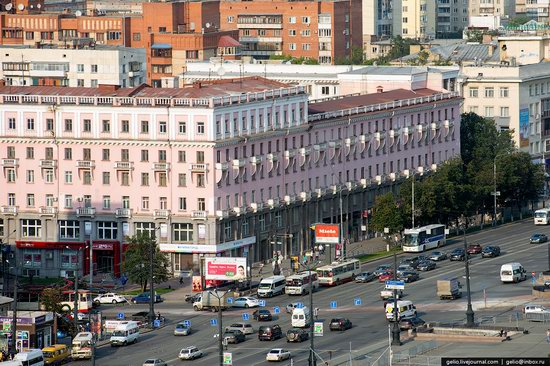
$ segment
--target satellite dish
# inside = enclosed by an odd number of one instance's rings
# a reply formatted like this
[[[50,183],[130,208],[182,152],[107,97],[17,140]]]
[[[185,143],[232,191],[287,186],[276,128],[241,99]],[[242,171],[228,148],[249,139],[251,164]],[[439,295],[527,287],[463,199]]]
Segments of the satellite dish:
[[[41,8],[41,4],[37,4],[36,6],[39,10]]]
[[[18,10],[22,11],[22,9],[23,11],[25,7],[24,4],[19,4],[18,6]]]
[[[7,5],[6,3],[5,10],[9,11],[12,10],[13,6],[13,5],[12,3],[8,3]]]
[[[217,71],[217,73],[220,77],[224,75],[225,74],[225,70],[224,68],[220,66],[220,67]]]
[[[75,16],[78,17],[82,16],[82,12],[79,10],[78,9],[75,13]]]
[[[207,22],[206,25],[205,23],[206,28],[210,28],[211,26],[211,24]]]

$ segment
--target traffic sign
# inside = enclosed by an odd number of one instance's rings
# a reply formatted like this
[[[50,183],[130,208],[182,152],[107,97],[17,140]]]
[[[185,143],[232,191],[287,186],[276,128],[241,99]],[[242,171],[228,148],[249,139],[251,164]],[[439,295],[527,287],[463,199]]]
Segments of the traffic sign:
[[[304,304],[300,302],[296,303],[296,304],[295,308],[302,309],[300,308],[304,308]]]
[[[126,319],[125,318],[125,313],[118,313],[117,315],[117,319],[122,320]]]
[[[265,300],[259,300],[259,306],[261,307],[265,307],[266,305],[266,304]]]
[[[331,301],[330,304],[330,308],[335,309],[337,308],[337,301]]]
[[[389,281],[385,281],[386,289],[398,289],[403,290],[405,286],[405,285],[404,281],[395,281],[387,280]]]
[[[159,328],[161,325],[161,321],[157,319],[153,321],[153,327],[155,328]]]
[[[280,312],[280,308],[278,307],[274,307],[273,311],[274,309],[274,314],[279,314]]]
[[[227,299],[227,303],[230,304],[234,303],[233,302],[233,298],[232,297],[228,297]]]
[[[232,353],[228,352],[224,352],[223,355],[223,366],[232,366]]]
[[[323,322],[314,322],[314,336],[323,336]]]
[[[354,305],[358,306],[362,304],[362,300],[359,298],[355,298],[354,301]]]
[[[217,324],[217,319],[211,319],[210,321],[210,325],[212,326],[216,326]]]
[[[248,321],[250,317],[251,316],[247,313],[243,313],[242,315],[242,319],[245,321]]]
[[[186,320],[182,323],[184,323],[184,326],[189,327],[191,326],[191,321],[187,320]]]

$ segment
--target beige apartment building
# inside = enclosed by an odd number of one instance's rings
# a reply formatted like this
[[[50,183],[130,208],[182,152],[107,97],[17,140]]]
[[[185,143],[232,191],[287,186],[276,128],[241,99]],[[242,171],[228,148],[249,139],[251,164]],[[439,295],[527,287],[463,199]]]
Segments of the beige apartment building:
[[[468,7],[470,16],[486,16],[490,15],[504,17],[502,18],[515,16],[516,0],[469,0]],[[522,1],[525,3],[525,0],[519,0]]]
[[[515,0],[515,11],[516,15],[524,15],[538,22],[544,23],[548,21],[550,5],[550,0]]]

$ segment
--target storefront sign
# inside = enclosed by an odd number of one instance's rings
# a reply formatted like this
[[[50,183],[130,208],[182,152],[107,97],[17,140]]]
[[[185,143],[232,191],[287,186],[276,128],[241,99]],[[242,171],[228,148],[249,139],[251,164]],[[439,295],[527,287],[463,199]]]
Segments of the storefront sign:
[[[33,324],[33,318],[27,317],[17,317],[17,324],[24,325],[29,325]],[[11,324],[13,319],[12,317],[0,317],[0,323],[4,323],[5,324],[7,322]]]
[[[160,249],[162,252],[185,253],[218,253],[233,249],[236,249],[245,246],[254,244],[256,241],[256,237],[254,236],[249,237],[233,241],[216,245],[185,244],[167,243],[163,244],[162,242],[160,245]]]
[[[93,250],[106,250],[113,251],[114,249],[114,244],[112,243],[101,243],[93,242]]]
[[[72,247],[73,251],[85,245],[81,242],[54,242],[32,241],[16,241],[16,247],[20,249],[66,249],[67,246]]]

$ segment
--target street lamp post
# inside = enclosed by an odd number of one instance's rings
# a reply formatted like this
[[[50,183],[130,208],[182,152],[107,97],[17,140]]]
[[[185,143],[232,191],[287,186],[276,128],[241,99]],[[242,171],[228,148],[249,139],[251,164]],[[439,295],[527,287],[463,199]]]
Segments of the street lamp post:
[[[154,241],[150,239],[150,254],[149,252],[150,268],[149,278],[150,284],[150,291],[149,312],[148,317],[151,328],[153,328],[154,318],[155,318],[154,305],[155,301],[154,288],[153,262],[155,261],[153,260],[154,254]]]
[[[307,265],[300,263],[301,266],[305,268],[309,276],[309,283],[308,288],[310,320],[310,327],[309,331],[310,343],[310,349],[308,361],[309,366],[317,366],[315,354],[314,337],[314,320],[313,299],[312,274],[312,265],[314,264],[316,265],[320,262],[307,262]]]
[[[16,338],[17,332],[16,334],[17,318],[17,312],[18,300],[17,302],[18,294],[18,277],[17,266],[12,267],[14,271],[14,290],[12,318],[11,336],[10,353],[12,357],[17,353],[16,346]]]
[[[222,320],[223,322],[222,313],[222,301],[229,292],[230,291],[225,291],[221,293],[215,288],[214,292],[210,291],[210,294],[215,297],[218,301],[218,340],[219,366],[223,366],[224,341],[222,331],[223,333],[223,327]]]
[[[394,319],[391,331],[392,335],[392,339],[391,344],[394,345],[399,346],[401,345],[400,336],[400,332],[398,314],[398,306],[397,293],[397,289],[393,288],[393,303],[394,301],[393,307]],[[393,272],[393,280],[397,282],[397,254],[394,249],[393,256],[394,265]],[[389,234],[389,228],[384,228],[384,233],[388,236],[389,240],[392,240]]]
[[[465,272],[466,276],[467,294],[467,299],[466,322],[466,327],[475,327],[474,317],[474,313],[471,302],[470,274],[469,271],[469,256],[467,251],[466,230],[466,226],[464,223],[463,230],[463,237],[465,256]]]

